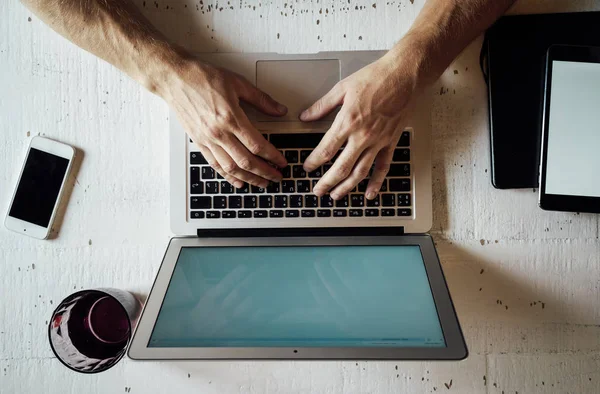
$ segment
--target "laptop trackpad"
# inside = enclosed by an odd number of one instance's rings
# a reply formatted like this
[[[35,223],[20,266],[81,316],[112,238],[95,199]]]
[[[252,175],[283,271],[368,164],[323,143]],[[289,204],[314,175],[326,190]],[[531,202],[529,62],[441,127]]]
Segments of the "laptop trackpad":
[[[340,79],[340,64],[338,59],[331,60],[292,60],[258,61],[256,65],[256,75],[257,87],[269,94],[276,100],[288,106],[288,114],[283,117],[273,117],[259,113],[255,119],[259,121],[277,121],[286,120],[297,121],[300,113],[329,91]],[[331,119],[335,118],[335,113],[333,113],[324,119]]]

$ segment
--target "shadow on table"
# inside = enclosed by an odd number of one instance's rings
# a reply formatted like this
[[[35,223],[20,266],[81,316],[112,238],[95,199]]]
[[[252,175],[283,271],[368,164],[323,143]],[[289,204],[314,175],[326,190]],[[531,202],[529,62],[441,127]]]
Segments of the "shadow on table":
[[[533,278],[523,274],[523,270],[510,271],[508,267],[517,265],[521,256],[515,253],[513,262],[504,260],[501,265],[490,256],[489,260],[449,241],[439,241],[437,244],[444,271],[457,313],[461,322],[471,353],[503,352],[574,351],[579,347],[593,346],[600,347],[600,342],[597,338],[599,330],[590,324],[596,315],[591,302],[583,306],[571,297],[561,298],[547,286]],[[494,248],[493,244],[481,247]],[[507,258],[512,261],[513,256]]]

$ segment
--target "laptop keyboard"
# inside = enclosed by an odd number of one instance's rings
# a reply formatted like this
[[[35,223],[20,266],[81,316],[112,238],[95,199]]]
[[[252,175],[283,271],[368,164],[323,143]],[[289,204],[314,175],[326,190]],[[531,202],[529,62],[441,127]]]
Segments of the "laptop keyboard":
[[[342,199],[335,201],[328,195],[318,197],[311,193],[313,188],[326,171],[332,167],[330,162],[309,173],[303,170],[302,164],[323,137],[324,133],[273,133],[264,135],[271,143],[281,151],[288,162],[288,166],[281,170],[284,179],[279,183],[270,183],[267,188],[260,188],[246,184],[243,188],[235,188],[211,168],[194,144],[190,144],[189,169],[189,177],[190,219],[311,218],[401,217],[411,219],[413,202],[411,191],[412,180],[410,147],[411,131],[406,130],[402,134],[394,153],[390,169],[377,197],[373,200],[366,200],[365,193],[369,179],[362,180],[355,189]]]

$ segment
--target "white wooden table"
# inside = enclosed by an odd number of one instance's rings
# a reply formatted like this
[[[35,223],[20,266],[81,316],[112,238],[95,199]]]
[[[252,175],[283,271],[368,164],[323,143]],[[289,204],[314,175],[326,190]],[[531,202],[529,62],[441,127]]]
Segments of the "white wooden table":
[[[136,362],[126,359],[107,372],[90,376],[70,372],[54,358],[48,344],[46,326],[50,313],[62,297],[77,289],[111,286],[147,295],[171,234],[168,226],[167,106],[107,64],[82,51],[53,32],[15,0],[0,1],[0,207],[4,216],[30,137],[41,134],[69,143],[85,153],[58,238],[41,242],[0,229],[0,393],[187,393],[410,393],[433,392],[480,393],[600,393],[600,272],[599,215],[542,212],[536,206],[536,190],[496,191],[490,184],[486,91],[477,63],[481,39],[472,44],[440,78],[434,99],[434,226],[432,230],[471,354],[464,362]],[[208,11],[209,1],[157,0],[137,1],[147,15],[170,37],[194,50],[308,52],[323,50],[388,49],[408,28],[424,0],[382,1],[230,1],[222,1]],[[511,12],[547,12],[600,9],[598,1],[538,1],[520,2]]]

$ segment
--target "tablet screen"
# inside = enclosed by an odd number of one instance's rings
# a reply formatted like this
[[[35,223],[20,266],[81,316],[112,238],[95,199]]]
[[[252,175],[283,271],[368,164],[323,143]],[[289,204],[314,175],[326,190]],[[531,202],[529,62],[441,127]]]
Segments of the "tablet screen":
[[[554,60],[552,64],[550,107],[548,122],[548,139],[545,193],[559,195],[600,197],[600,184],[597,180],[600,169],[600,155],[598,151],[600,144],[600,64],[596,63],[561,61]]]
[[[149,341],[148,347],[446,347],[420,247],[410,246],[220,247],[183,247],[181,251]]]

